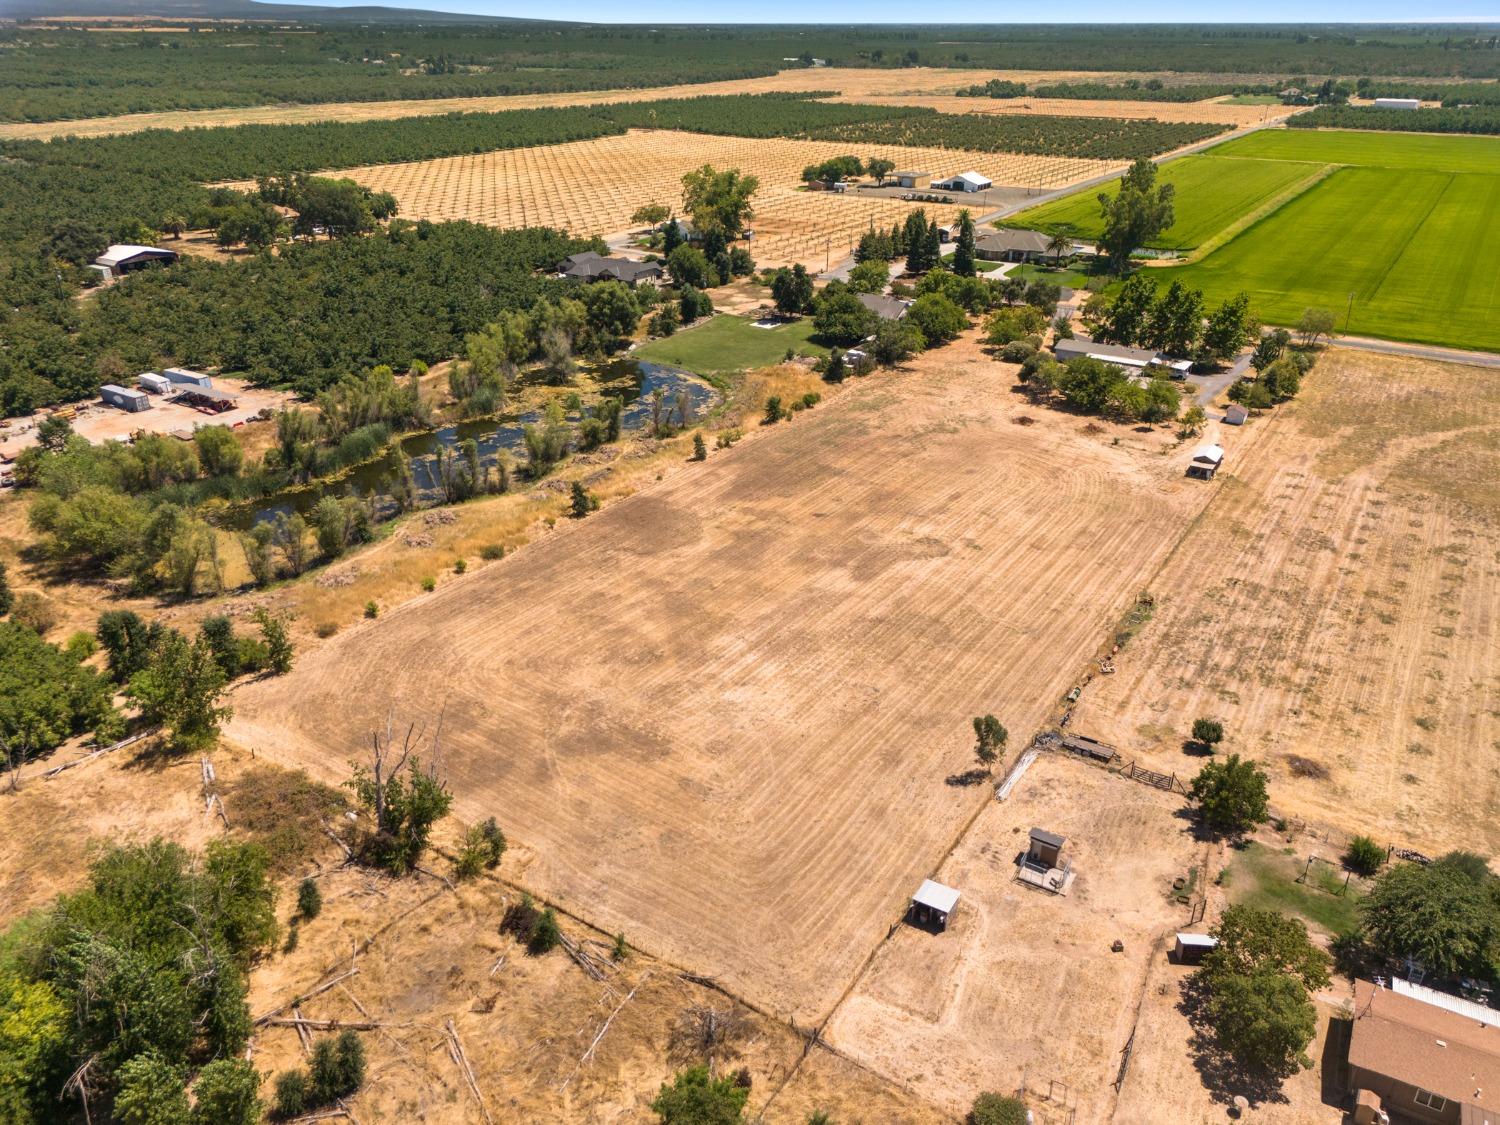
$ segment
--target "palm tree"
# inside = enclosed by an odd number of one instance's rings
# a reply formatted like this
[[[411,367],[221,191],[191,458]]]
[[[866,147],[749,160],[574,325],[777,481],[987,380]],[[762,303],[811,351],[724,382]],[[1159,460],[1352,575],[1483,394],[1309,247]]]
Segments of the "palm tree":
[[[187,228],[187,221],[179,214],[174,212],[164,217],[161,223],[161,230],[165,233],[172,235],[176,239],[180,239]]]
[[[1071,250],[1072,240],[1071,235],[1064,230],[1058,230],[1051,234],[1046,247],[1046,252],[1053,254],[1055,264],[1059,263],[1063,254]]]

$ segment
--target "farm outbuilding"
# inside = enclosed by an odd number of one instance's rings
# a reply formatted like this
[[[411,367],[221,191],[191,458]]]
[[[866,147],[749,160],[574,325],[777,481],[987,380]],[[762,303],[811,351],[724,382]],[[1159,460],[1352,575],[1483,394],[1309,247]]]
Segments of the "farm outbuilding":
[[[960,891],[928,879],[923,882],[911,900],[908,916],[916,925],[933,927],[940,931],[944,931],[960,897]]]
[[[993,181],[975,171],[968,171],[952,176],[945,180],[933,181],[931,186],[938,189],[970,193],[986,190],[992,186]]]
[[[154,394],[166,394],[172,389],[172,382],[165,377],[153,372],[146,372],[137,377],[137,385],[141,390]]]
[[[1226,408],[1223,420],[1226,424],[1237,426],[1244,425],[1248,418],[1248,408],[1238,403],[1232,403]]]
[[[165,369],[162,374],[173,384],[202,387],[211,387],[211,379],[208,375],[189,369],[177,367]]]
[[[206,386],[190,385],[185,387],[179,392],[174,401],[198,409],[219,413],[232,409],[238,404],[238,396],[230,392]]]
[[[1209,444],[1201,447],[1195,452],[1187,470],[1188,476],[1206,480],[1213,478],[1223,463],[1224,449],[1216,444]]]
[[[1375,108],[1381,109],[1415,111],[1419,109],[1421,104],[1419,99],[1411,98],[1385,97],[1375,99],[1374,104]]]
[[[899,187],[909,189],[923,189],[929,187],[931,183],[931,174],[923,171],[894,171],[891,176]]]
[[[1175,937],[1172,953],[1173,960],[1179,964],[1198,964],[1206,954],[1218,945],[1218,940],[1210,935],[1178,932]]]
[[[93,266],[107,278],[119,277],[154,264],[169,264],[177,261],[178,253],[169,249],[132,244],[116,244],[108,247],[103,254],[94,259]]]
[[[121,387],[112,383],[100,387],[100,396],[105,404],[130,412],[138,412],[150,409],[152,404],[148,395],[142,391]]]
[[[1034,826],[1030,831],[1027,851],[1019,858],[1017,876],[1021,882],[1062,896],[1068,892],[1074,877],[1070,861],[1063,861],[1062,854],[1066,841],[1061,835]]]

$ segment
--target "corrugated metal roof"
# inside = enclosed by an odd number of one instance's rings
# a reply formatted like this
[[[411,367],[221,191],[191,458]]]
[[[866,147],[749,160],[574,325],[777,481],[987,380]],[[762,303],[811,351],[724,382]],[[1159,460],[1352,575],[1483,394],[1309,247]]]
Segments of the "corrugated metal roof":
[[[960,897],[959,891],[929,879],[924,881],[911,901],[946,914],[952,911]]]
[[[1500,1012],[1479,1003],[1445,993],[1402,979],[1392,979],[1390,987],[1396,994],[1409,997],[1494,1027],[1500,1027]]]

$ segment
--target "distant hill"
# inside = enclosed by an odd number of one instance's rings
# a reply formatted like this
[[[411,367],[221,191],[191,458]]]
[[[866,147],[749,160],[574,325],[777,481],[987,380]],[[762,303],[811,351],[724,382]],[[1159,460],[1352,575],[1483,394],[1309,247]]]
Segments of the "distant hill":
[[[302,4],[264,3],[259,0],[0,0],[0,19],[26,19],[68,17],[105,17],[239,20],[294,20],[317,22],[487,24],[544,22],[511,18],[452,13],[371,5],[326,8]]]

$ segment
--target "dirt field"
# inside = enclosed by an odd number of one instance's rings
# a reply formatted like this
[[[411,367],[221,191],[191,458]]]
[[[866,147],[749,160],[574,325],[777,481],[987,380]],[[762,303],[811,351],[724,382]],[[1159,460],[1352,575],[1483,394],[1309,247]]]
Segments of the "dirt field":
[[[948,932],[937,935],[903,924],[880,952],[829,1023],[828,1040],[851,1056],[957,1112],[984,1089],[1011,1092],[1025,1086],[1039,1101],[1039,1121],[1065,1120],[1068,1107],[1076,1110],[1079,1123],[1109,1120],[1120,1053],[1128,1037],[1150,963],[1161,959],[1160,939],[1187,923],[1190,909],[1174,901],[1171,883],[1201,861],[1206,846],[1194,841],[1189,823],[1175,814],[1183,799],[1058,754],[1043,754],[1002,802],[992,801],[934,877],[964,895]],[[1033,826],[1062,834],[1075,877],[1068,895],[1055,896],[1015,881],[1015,862]],[[1126,945],[1123,953],[1110,952],[1116,938]]]
[[[1299,399],[1247,428],[1219,476],[1217,498],[1151,585],[1160,598],[1155,617],[1117,661],[1117,675],[1096,679],[1083,696],[1074,725],[1161,770],[1196,768],[1181,746],[1195,717],[1222,718],[1229,736],[1223,749],[1254,755],[1270,772],[1272,804],[1282,815],[1335,825],[1431,853],[1459,846],[1493,855],[1500,847],[1493,811],[1500,798],[1500,704],[1500,428],[1495,421],[1500,385],[1474,368],[1333,349],[1307,379]]]
[[[763,439],[710,458],[423,599],[348,631],[300,661],[293,675],[238,691],[229,737],[276,759],[336,778],[390,710],[402,721],[443,717],[444,762],[463,816],[495,815],[536,853],[525,882],[608,930],[622,928],[658,954],[714,972],[741,996],[805,1022],[826,1012],[983,797],[942,779],[969,766],[971,715],[993,709],[1022,740],[1053,706],[1081,661],[1209,493],[1183,482],[1177,461],[1079,437],[1078,419],[1056,414],[1018,427],[1010,373],[964,342],[911,373],[874,377]]]
[[[898,106],[925,106],[944,113],[1019,114],[1037,114],[1051,116],[1146,119],[1168,122],[1200,122],[1240,126],[1284,119],[1301,110],[1295,107],[1273,106],[1241,106],[1207,102],[1178,103],[1143,101],[1116,101],[1026,97],[1001,99],[949,96],[904,94],[844,95],[831,100]]]
[[[995,78],[1026,82],[1078,80],[1104,81],[1153,76],[1080,72],[948,70],[937,68],[873,69],[795,69],[759,78],[662,87],[485,97],[287,105],[134,114],[50,123],[0,123],[0,138],[43,139],[64,135],[93,136],[163,128],[173,129],[256,123],[291,124],[318,121],[353,121],[554,106],[601,104],[669,98],[785,91],[833,90],[847,96],[874,95],[951,95],[956,89]],[[1188,80],[1194,76],[1172,76]]]
[[[902,220],[914,205],[899,200],[801,191],[800,173],[808,165],[847,152],[848,146],[839,143],[718,137],[670,131],[633,130],[625,135],[572,143],[338,171],[375,190],[392,192],[405,218],[466,219],[503,227],[552,224],[579,234],[616,235],[628,230],[632,213],[647,202],[679,203],[683,174],[706,163],[737,167],[760,178],[752,250],[760,266],[800,262],[819,268],[843,258],[871,224],[887,227]],[[1000,184],[1048,190],[1119,168],[1118,163],[1072,158],[969,153],[939,149],[873,146],[864,154],[889,156],[900,167],[931,169],[935,173],[976,169]],[[930,215],[948,223],[957,215],[958,206],[924,204]]]
[[[202,412],[188,406],[169,402],[162,396],[151,395],[151,409],[133,413],[106,405],[97,399],[82,405],[72,425],[77,433],[95,443],[111,440],[126,440],[139,429],[156,433],[189,432],[204,425],[242,426],[264,409],[278,410],[295,398],[289,393],[267,388],[255,388],[240,380],[215,377],[216,388],[237,393],[240,397],[236,408],[218,414]],[[0,432],[0,457],[10,458],[36,442],[36,427],[44,415],[37,414],[28,418],[11,419],[11,428]],[[133,378],[124,385],[134,386]]]

